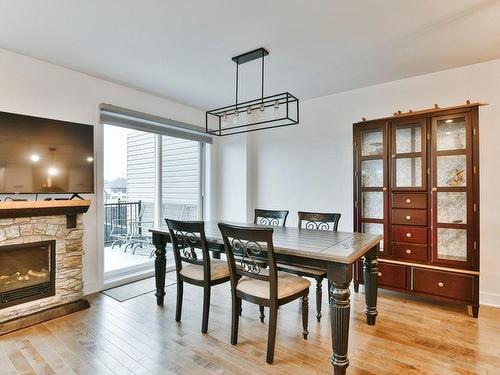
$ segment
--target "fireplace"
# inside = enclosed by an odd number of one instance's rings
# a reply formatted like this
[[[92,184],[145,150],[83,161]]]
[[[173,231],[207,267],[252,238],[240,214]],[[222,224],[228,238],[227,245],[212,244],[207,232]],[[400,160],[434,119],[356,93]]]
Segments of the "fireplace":
[[[55,239],[54,240],[44,241],[11,245],[5,246],[0,246],[0,309],[11,306],[55,295],[55,285],[56,243]]]

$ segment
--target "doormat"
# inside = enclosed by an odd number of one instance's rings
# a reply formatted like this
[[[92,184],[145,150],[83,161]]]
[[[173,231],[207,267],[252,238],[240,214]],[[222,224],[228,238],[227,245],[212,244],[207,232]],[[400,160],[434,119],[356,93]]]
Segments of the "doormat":
[[[102,291],[102,293],[120,302],[123,302],[136,297],[152,292],[156,290],[155,281],[155,277],[150,278],[138,281],[128,284],[106,290]],[[165,286],[175,284],[175,281],[168,278],[166,278]]]

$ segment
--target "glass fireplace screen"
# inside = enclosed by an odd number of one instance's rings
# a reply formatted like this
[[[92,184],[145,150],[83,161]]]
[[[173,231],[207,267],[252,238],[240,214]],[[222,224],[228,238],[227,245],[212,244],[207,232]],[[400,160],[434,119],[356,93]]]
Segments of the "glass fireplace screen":
[[[0,308],[2,308],[51,296],[55,294],[55,241],[41,241],[43,242],[28,243],[5,246],[0,246]]]

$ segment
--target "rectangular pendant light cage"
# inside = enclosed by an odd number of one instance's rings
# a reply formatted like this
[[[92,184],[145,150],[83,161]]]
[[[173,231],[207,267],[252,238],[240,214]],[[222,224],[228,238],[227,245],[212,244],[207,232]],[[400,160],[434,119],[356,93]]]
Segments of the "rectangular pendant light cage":
[[[223,136],[281,127],[299,124],[299,100],[289,92],[283,93],[244,102],[212,110],[206,112],[206,132],[214,135]]]

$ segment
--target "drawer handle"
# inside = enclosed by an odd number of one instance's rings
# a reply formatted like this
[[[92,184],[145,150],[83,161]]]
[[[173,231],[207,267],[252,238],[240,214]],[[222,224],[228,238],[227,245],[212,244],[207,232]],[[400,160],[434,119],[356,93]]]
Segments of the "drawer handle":
[[[410,220],[413,218],[409,215],[407,215],[406,218],[406,220]]]
[[[409,198],[407,198],[406,200],[406,204],[407,202],[408,204],[412,202],[413,201]]]
[[[438,286],[441,287],[445,286],[444,285],[444,283],[442,282],[438,282]]]
[[[410,233],[406,233],[406,237],[409,238],[413,237],[412,236],[412,234]]]
[[[409,249],[407,249],[406,252],[407,254],[411,254],[411,250]]]
[[[378,276],[381,277],[382,275],[382,273],[380,272],[378,272]]]

